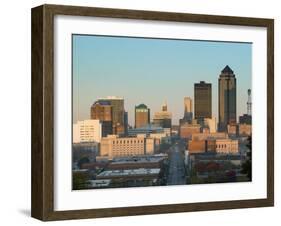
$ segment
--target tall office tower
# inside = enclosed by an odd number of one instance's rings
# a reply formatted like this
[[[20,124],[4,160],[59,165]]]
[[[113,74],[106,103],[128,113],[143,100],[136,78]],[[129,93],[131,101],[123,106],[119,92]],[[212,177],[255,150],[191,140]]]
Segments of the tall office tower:
[[[96,119],[100,120],[100,121],[102,125],[102,137],[106,137],[107,135],[112,134],[112,107],[109,101],[96,101],[91,107],[91,119],[96,120]]]
[[[204,81],[200,81],[200,83],[195,83],[194,86],[194,100],[195,104],[194,105],[195,115],[195,119],[197,119],[200,124],[204,122],[204,118],[212,118],[212,87],[211,83],[205,83]]]
[[[138,128],[143,127],[149,124],[150,122],[150,110],[145,104],[141,104],[137,106],[135,106],[135,128]]]
[[[153,124],[160,127],[165,128],[171,128],[172,126],[172,113],[168,111],[167,103],[165,103],[162,107],[162,111],[156,112],[155,112],[153,120]]]
[[[227,125],[230,124],[236,124],[236,80],[235,75],[229,66],[227,65],[221,72],[219,79],[219,88],[218,92],[219,96],[219,131],[226,131],[227,129]]]
[[[119,134],[117,135],[124,134],[125,129],[124,126],[124,112],[125,114],[124,105],[124,99],[119,97],[113,96],[107,96],[109,97],[97,99],[100,101],[109,101],[111,106],[112,106],[112,122],[113,134]]]

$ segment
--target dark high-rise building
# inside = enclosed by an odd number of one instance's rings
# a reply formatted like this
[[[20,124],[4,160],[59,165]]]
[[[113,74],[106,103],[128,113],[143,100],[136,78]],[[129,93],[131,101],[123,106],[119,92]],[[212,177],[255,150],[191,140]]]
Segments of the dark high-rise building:
[[[226,131],[227,129],[227,125],[230,124],[232,125],[236,123],[236,80],[235,75],[230,67],[227,65],[221,72],[220,76],[219,77],[219,87],[218,94],[219,98],[218,102],[219,108],[219,130],[222,131]]]
[[[91,107],[91,119],[99,119],[102,124],[102,136],[105,137],[109,134],[112,134],[112,107],[109,101],[96,101]]]
[[[145,104],[141,104],[137,106],[135,106],[135,128],[138,128],[143,127],[149,124],[150,122],[150,110]]]
[[[125,114],[124,105],[124,99],[122,98],[117,97],[113,96],[109,96],[109,97],[99,99],[99,101],[108,101],[112,107],[112,122],[113,134],[124,134],[125,130],[124,125],[124,112]]]
[[[246,124],[251,125],[252,123],[252,116],[247,114],[243,114],[242,116],[239,116],[239,123],[242,124]]]
[[[128,134],[128,126],[129,128],[128,119],[128,112],[125,111],[124,114],[124,132],[127,137]]]
[[[199,120],[197,121],[199,122],[204,121],[204,118],[212,118],[212,87],[211,83],[205,83],[204,81],[200,81],[200,83],[195,83],[194,86],[194,107],[195,119]]]

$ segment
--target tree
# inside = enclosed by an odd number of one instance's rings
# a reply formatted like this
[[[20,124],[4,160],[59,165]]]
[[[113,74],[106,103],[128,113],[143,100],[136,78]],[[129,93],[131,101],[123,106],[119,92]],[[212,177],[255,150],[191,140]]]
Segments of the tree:
[[[88,188],[90,184],[89,182],[90,176],[86,173],[73,173],[73,181],[72,179],[73,186],[73,190],[77,190],[84,189]]]
[[[247,156],[247,160],[242,164],[242,168],[241,173],[246,174],[247,174],[248,179],[251,181],[252,179],[252,137],[250,137],[252,136],[248,137],[248,143],[247,145],[248,149]]]

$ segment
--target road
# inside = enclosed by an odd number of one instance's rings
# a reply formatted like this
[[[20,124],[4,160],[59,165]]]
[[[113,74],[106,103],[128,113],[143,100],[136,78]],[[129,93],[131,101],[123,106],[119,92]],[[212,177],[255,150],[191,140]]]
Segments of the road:
[[[184,166],[184,162],[181,155],[179,148],[180,147],[176,144],[172,146],[170,152],[171,153],[170,157],[169,172],[167,180],[167,185],[179,185],[186,184],[185,170]]]

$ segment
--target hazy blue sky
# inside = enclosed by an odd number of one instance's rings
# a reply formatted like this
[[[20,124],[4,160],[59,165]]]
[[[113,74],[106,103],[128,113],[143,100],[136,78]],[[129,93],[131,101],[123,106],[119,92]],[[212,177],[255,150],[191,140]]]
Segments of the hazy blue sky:
[[[212,107],[213,115],[218,118],[218,78],[221,71],[228,64],[235,73],[237,80],[237,116],[246,113],[247,91],[251,86],[252,45],[248,43],[241,43],[219,42],[184,40],[151,39],[99,36],[73,35],[73,121],[81,120],[90,118],[90,108],[93,102],[99,97],[114,96],[119,96],[125,98],[125,109],[129,115],[129,123],[133,126],[134,118],[134,106],[144,102],[151,110],[151,119],[153,116],[154,112],[160,110],[163,103],[167,101],[168,109],[173,115],[173,124],[178,124],[178,120],[183,117],[184,108],[183,105],[183,97],[190,96],[194,101],[194,83],[201,81],[205,81],[212,84]]]

